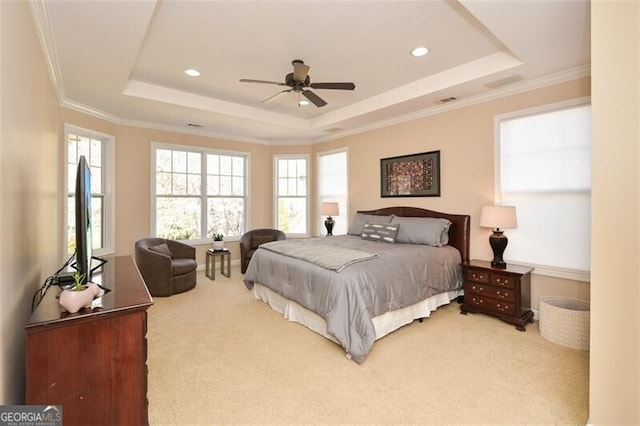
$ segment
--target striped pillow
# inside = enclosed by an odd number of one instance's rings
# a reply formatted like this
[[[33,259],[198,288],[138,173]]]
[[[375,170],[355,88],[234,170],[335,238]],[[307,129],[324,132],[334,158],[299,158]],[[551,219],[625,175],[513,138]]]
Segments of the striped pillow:
[[[396,243],[396,239],[399,227],[399,225],[395,224],[368,222],[364,224],[362,234],[362,239],[374,241],[380,241],[388,243]]]
[[[358,212],[354,218],[352,223],[347,234],[352,235],[361,236],[364,224],[368,222],[385,223],[390,223],[394,215],[385,215],[387,216],[378,215],[366,214]]]

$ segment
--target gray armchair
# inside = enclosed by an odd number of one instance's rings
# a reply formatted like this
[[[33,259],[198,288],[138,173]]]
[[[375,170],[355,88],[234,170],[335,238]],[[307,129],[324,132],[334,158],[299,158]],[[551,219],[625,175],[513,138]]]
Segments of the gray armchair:
[[[152,296],[164,297],[187,291],[195,287],[197,263],[195,259],[196,252],[195,248],[177,241],[154,237],[138,240],[135,244],[135,259],[142,276]]]
[[[261,244],[268,242],[279,240],[285,240],[286,236],[284,232],[276,229],[264,228],[260,228],[258,229],[250,230],[241,236],[240,245],[241,273],[245,273],[253,254]]]

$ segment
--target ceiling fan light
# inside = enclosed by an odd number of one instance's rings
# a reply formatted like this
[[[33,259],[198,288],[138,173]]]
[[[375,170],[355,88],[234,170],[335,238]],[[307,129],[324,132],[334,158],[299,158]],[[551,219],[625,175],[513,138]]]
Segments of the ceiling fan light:
[[[298,105],[301,106],[307,106],[311,103],[305,99],[301,99],[298,101]]]
[[[421,46],[416,48],[411,51],[411,55],[415,57],[420,57],[426,55],[429,51],[430,50],[426,47]]]
[[[197,77],[201,76],[201,74],[198,70],[191,68],[184,70],[184,73],[192,77]]]

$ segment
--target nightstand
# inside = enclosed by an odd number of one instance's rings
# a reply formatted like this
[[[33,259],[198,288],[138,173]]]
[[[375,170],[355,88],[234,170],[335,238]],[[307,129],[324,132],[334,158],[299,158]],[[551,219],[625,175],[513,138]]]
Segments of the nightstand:
[[[526,322],[533,322],[533,312],[523,307],[531,307],[531,290],[530,279],[532,268],[508,263],[506,269],[493,268],[490,262],[478,260],[473,260],[462,265],[464,277],[464,301],[461,307],[461,315],[470,312],[491,315],[516,326],[519,331],[526,331],[525,326]]]

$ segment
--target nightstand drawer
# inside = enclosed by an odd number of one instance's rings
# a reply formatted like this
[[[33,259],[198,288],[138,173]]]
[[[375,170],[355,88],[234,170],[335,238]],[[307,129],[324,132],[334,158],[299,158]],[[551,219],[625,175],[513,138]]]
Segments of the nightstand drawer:
[[[513,277],[509,276],[502,275],[496,274],[491,274],[491,284],[497,286],[513,289],[515,289],[515,280]]]
[[[516,307],[515,303],[492,299],[490,298],[472,294],[465,298],[465,302],[483,309],[489,311],[494,312],[500,314],[511,315],[515,315]]]
[[[478,283],[467,282],[466,287],[467,292],[505,301],[514,302],[515,304],[516,298],[515,291],[511,289],[507,289],[485,285]]]
[[[482,283],[488,284],[490,282],[489,279],[489,274],[486,272],[475,270],[467,270],[466,275],[466,280]]]

